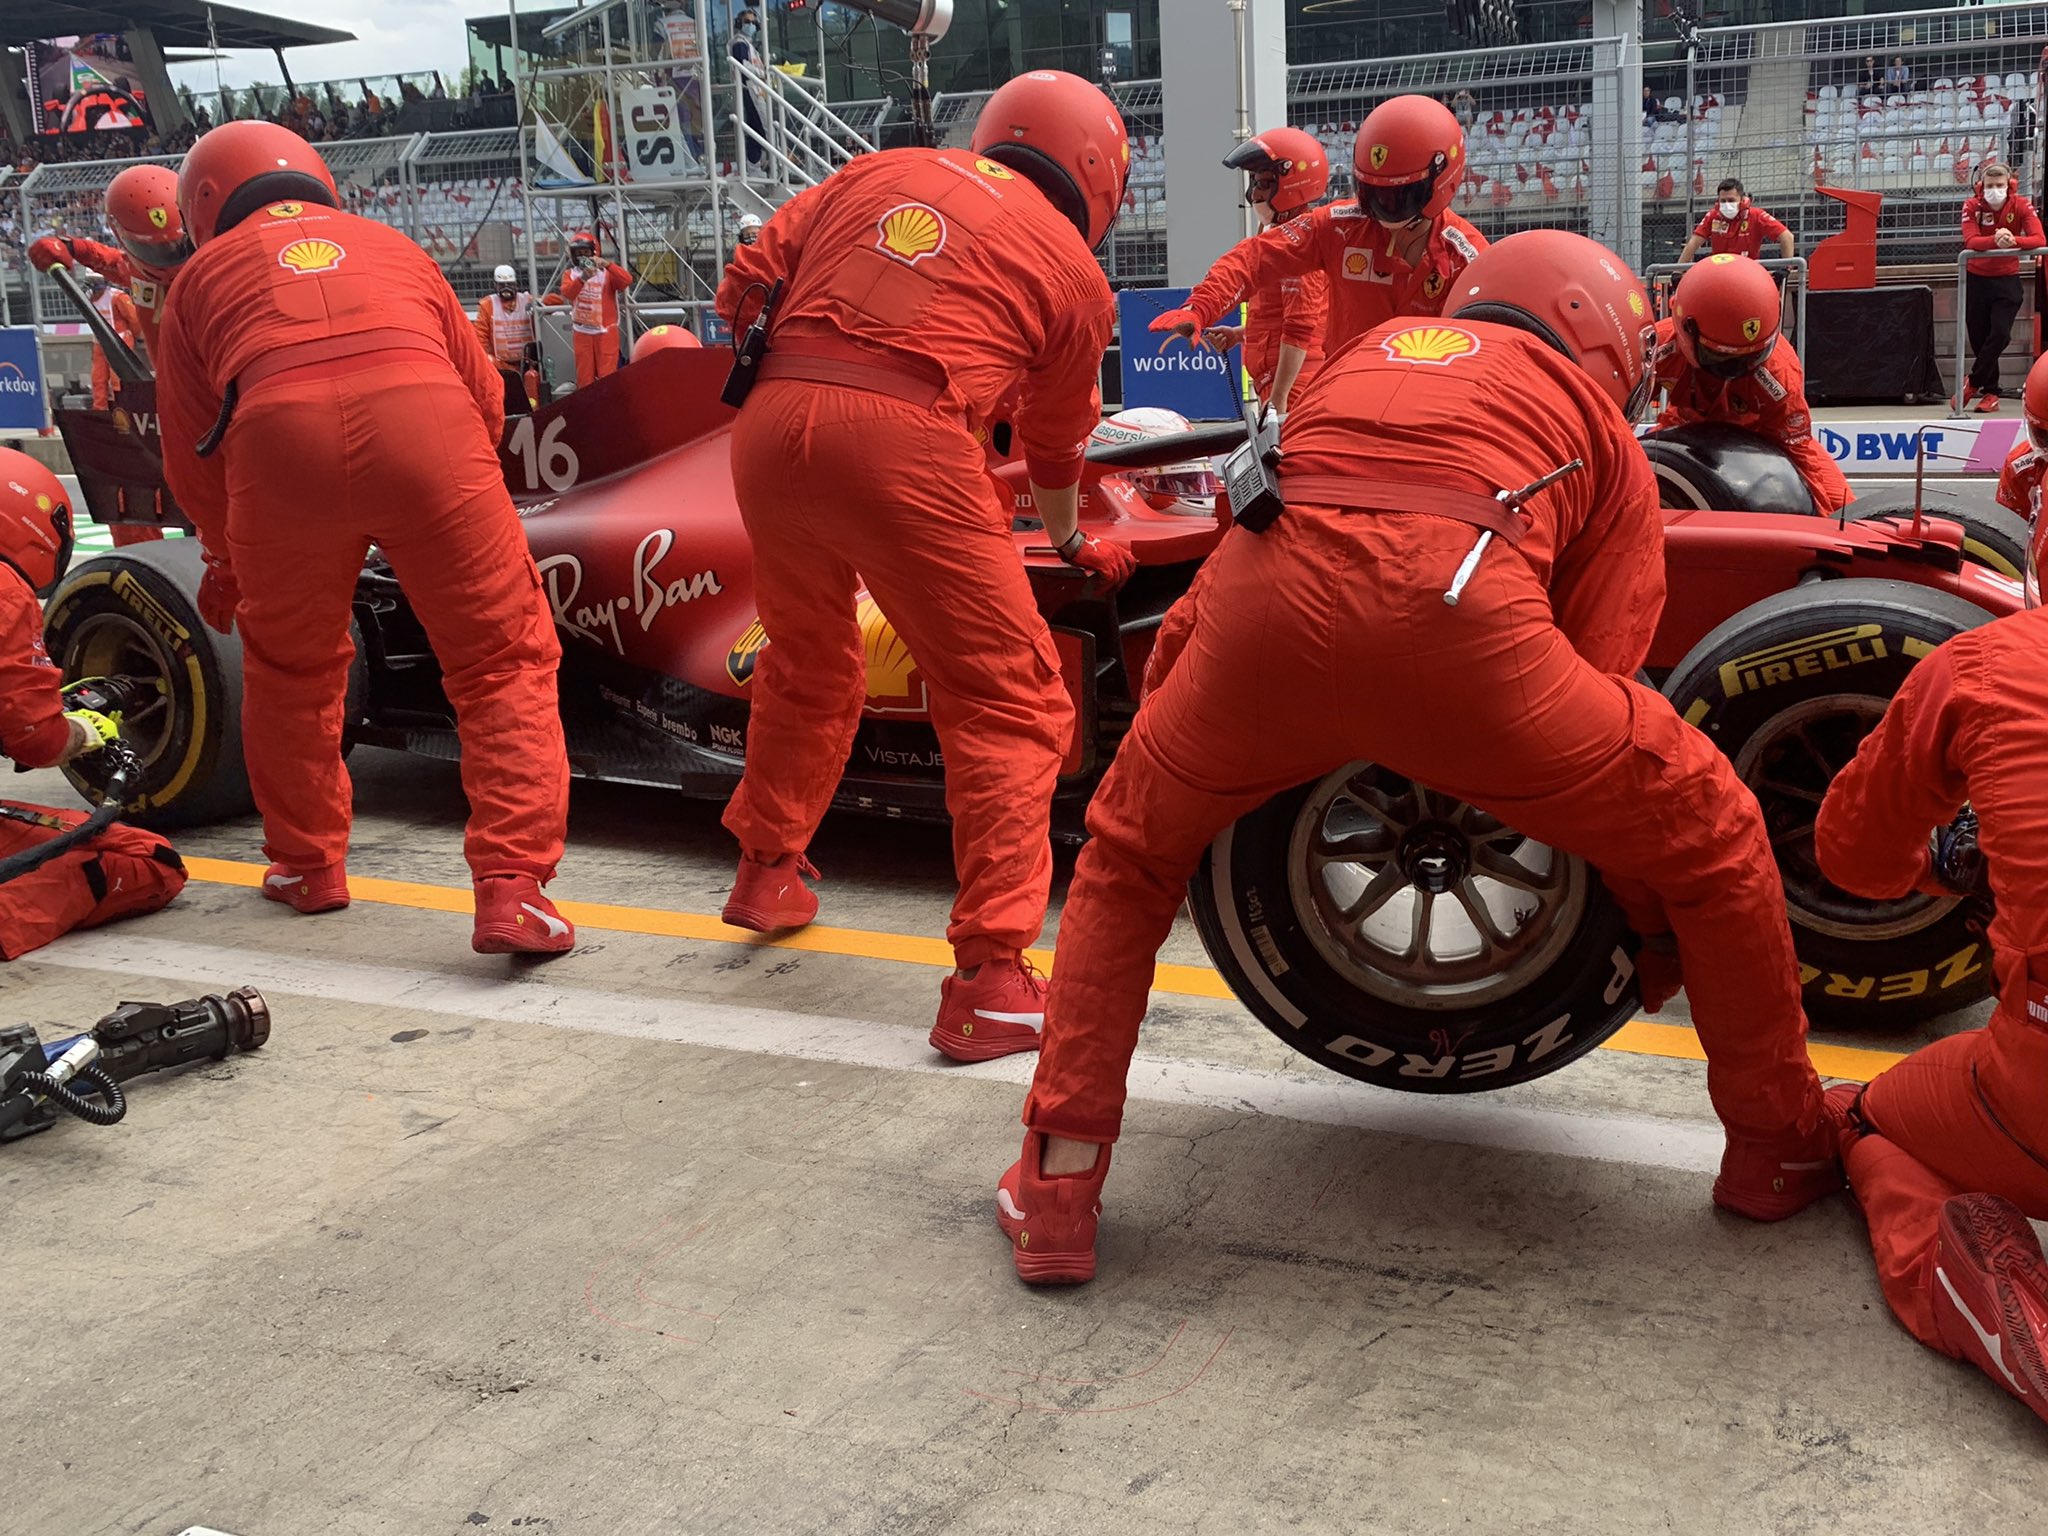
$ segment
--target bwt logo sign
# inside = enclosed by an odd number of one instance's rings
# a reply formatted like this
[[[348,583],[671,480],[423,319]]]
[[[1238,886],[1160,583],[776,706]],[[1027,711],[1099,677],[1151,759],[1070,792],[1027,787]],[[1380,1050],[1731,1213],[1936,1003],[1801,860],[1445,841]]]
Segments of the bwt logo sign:
[[[1837,462],[1862,464],[1909,463],[1917,460],[1923,439],[1928,460],[1940,458],[1942,441],[1946,433],[1938,431],[1862,431],[1849,434],[1824,426],[1817,426],[1817,434],[1821,445]]]

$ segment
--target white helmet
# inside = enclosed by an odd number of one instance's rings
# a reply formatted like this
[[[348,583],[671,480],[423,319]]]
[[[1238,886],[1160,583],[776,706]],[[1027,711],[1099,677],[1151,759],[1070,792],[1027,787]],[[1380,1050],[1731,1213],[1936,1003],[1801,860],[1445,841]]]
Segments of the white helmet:
[[[1222,482],[1208,459],[1197,459],[1157,468],[1128,471],[1126,477],[1155,509],[1197,515],[1211,515]],[[1191,423],[1177,411],[1158,407],[1137,407],[1117,413],[1100,423],[1090,434],[1090,445],[1122,444],[1189,432]]]
[[[501,264],[495,267],[493,274],[493,281],[496,286],[517,285],[517,272],[511,265]]]

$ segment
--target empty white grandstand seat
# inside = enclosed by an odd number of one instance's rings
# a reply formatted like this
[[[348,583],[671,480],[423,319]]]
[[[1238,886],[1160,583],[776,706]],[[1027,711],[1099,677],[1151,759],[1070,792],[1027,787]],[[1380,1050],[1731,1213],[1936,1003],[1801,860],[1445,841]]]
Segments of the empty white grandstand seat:
[[[1903,174],[1905,164],[1902,158],[1896,154],[1887,154],[1882,163],[1884,173],[1893,176]]]
[[[2024,72],[2012,72],[2005,75],[2004,80],[2004,85],[2008,90],[2016,92],[2024,92],[2030,89],[2032,83],[2030,77]]]
[[[1833,102],[1838,98],[1839,93],[1837,87],[1830,85],[1820,86],[1816,94],[1818,100]]]
[[[1953,90],[1956,81],[1947,77],[1940,77],[1934,83],[1934,87],[1937,91],[1944,90]]]

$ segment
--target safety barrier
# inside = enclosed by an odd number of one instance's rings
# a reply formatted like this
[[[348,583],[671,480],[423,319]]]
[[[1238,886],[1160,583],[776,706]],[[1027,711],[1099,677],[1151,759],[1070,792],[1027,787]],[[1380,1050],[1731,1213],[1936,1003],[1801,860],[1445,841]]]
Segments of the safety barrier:
[[[2024,269],[2030,273],[2037,268],[2041,259],[2041,252],[1989,251],[1963,250],[1956,257],[1957,280],[1955,326],[1955,387],[1950,399],[1950,420],[1964,416],[1963,391],[1971,358],[1968,348],[1967,325],[1967,297],[1969,268],[1973,262],[1999,258],[2012,259],[2016,256]]]
[[[1806,258],[1773,258],[1761,259],[1760,264],[1771,272],[1784,274],[1781,299],[1781,325],[1792,338],[1796,353],[1803,359],[1805,354],[1808,279]],[[1655,263],[1645,268],[1643,275],[1651,290],[1656,314],[1661,318],[1669,313],[1669,292],[1693,263]],[[1784,325],[1784,313],[1790,311],[1790,325]]]

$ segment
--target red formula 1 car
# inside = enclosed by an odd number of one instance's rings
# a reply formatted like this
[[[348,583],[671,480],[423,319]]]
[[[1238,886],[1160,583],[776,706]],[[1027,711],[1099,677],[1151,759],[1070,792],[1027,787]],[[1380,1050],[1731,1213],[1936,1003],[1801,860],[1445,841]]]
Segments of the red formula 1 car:
[[[1632,940],[1591,868],[1369,764],[1352,764],[1279,797],[1219,838],[1191,894],[1208,950],[1240,998],[1294,1047],[1340,1071],[1399,1088],[1464,1092],[1552,1071],[1616,1029],[1633,1007]],[[1965,552],[1984,522],[1874,517],[1842,524],[1788,511],[1670,512],[1671,595],[1651,664],[1687,718],[1720,742],[1765,804],[1786,876],[1813,1015],[1833,1021],[1912,1020],[1977,1000],[1990,984],[1977,905],[1920,898],[1875,907],[1830,888],[1812,865],[1810,824],[1822,791],[1918,656],[1948,636],[2021,605],[2020,581]],[[560,699],[574,768],[583,776],[724,798],[745,757],[749,681],[765,637],[751,598],[750,555],[731,492],[719,355],[678,351],[653,357],[510,428],[502,455],[565,646]],[[47,608],[47,643],[67,676],[134,676],[150,681],[162,703],[123,724],[146,760],[136,819],[169,826],[236,814],[249,807],[239,748],[239,645],[198,622],[196,549],[174,540],[91,557],[68,574]],[[1083,522],[1138,553],[1140,571],[1117,593],[1063,565],[1046,547],[1013,469],[1019,551],[1059,645],[1080,728],[1057,793],[1058,829],[1078,837],[1083,804],[1136,709],[1136,689],[1158,623],[1223,532],[1226,512],[1186,503],[1158,508],[1136,493],[1125,472],[1218,452],[1243,430],[1230,426],[1091,451]],[[404,592],[373,554],[356,593],[358,657],[349,706],[349,739],[449,759],[456,740],[434,662]],[[943,815],[942,764],[915,660],[871,603],[862,607],[870,693],[839,801],[846,808],[900,817]],[[150,418],[130,394],[124,433],[103,413],[70,413],[65,425],[95,516],[137,518],[162,497],[148,466]],[[1728,497],[1772,504],[1771,452],[1672,433],[1653,450],[1702,482],[1713,472]],[[1362,901],[1367,885],[1423,841],[1466,851],[1443,893],[1402,884],[1390,900]]]

